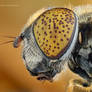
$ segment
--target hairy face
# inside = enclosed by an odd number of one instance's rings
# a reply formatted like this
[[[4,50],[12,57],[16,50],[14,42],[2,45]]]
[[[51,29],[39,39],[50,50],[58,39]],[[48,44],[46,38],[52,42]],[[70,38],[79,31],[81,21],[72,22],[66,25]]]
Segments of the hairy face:
[[[25,65],[28,70],[32,76],[37,76],[37,79],[40,80],[47,80],[52,81],[54,76],[61,71],[62,67],[63,69],[64,61],[63,63],[59,60],[56,59],[54,60],[47,58],[41,51],[39,47],[38,49],[38,46],[35,41],[34,35],[33,34],[31,30],[30,32],[31,28],[30,28],[28,29],[27,29],[25,37],[23,40],[23,45],[22,56],[24,60]]]

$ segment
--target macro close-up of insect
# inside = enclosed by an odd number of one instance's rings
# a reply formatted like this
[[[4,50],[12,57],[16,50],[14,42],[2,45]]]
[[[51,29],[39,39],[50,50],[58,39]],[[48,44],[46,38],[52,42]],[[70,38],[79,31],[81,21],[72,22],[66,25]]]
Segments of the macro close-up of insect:
[[[83,7],[78,6],[80,7],[75,7],[73,11],[73,8],[72,10],[67,8],[57,7],[44,8],[38,11],[32,16],[31,16],[20,35],[17,37],[16,38],[13,45],[16,49],[18,47],[21,41],[23,41],[22,46],[23,47],[22,52],[22,57],[24,61],[26,67],[32,76],[37,76],[37,79],[40,80],[47,80],[52,81],[54,77],[64,69],[64,65],[66,62],[71,71],[79,75],[83,78],[90,82],[92,81],[92,14],[91,12],[87,12],[86,14],[86,10],[82,12],[78,10],[80,10],[86,7],[85,6]],[[89,4],[88,8],[92,9]],[[78,13],[81,12],[80,14]]]
[[[90,0],[80,0],[76,2],[73,0],[42,0],[38,1],[32,0],[28,2],[15,0],[15,4],[13,1],[12,5],[8,5],[9,4],[8,0],[7,0],[7,6],[5,1],[5,6],[2,1],[1,3],[0,10],[2,11],[1,14],[0,38],[0,79],[1,89],[6,90],[1,92],[12,92],[14,89],[14,92],[52,92],[50,91],[57,92],[91,92],[92,90],[92,5],[92,1]]]
[[[58,8],[49,8],[46,10],[35,19],[32,24],[31,24],[27,27],[25,27],[24,31],[15,39],[14,43],[14,47],[18,47],[20,42],[23,40],[23,47],[22,56],[24,60],[26,66],[29,72],[34,76],[38,76],[37,79],[40,80],[49,80],[51,81],[55,75],[61,71],[65,62],[71,54],[72,51],[76,42],[78,33],[78,20],[76,14],[71,10],[66,8],[62,8],[56,7]]]

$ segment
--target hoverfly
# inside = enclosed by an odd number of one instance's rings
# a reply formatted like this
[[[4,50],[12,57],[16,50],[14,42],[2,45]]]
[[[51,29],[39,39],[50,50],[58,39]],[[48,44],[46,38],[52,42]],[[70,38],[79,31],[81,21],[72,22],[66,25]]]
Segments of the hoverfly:
[[[40,80],[49,80],[49,81],[53,80],[53,78],[65,68],[64,65],[66,62],[70,69],[70,70],[79,75],[85,79],[90,82],[92,81],[92,10],[91,12],[92,8],[89,4],[87,7],[85,6],[80,7],[82,6],[75,7],[72,9],[70,9],[62,7],[56,7],[44,8],[38,11],[31,16],[28,21],[23,30],[18,37],[15,38],[13,45],[16,49],[22,41],[23,42],[22,57],[24,61],[26,67],[32,76],[37,76],[37,79]],[[88,9],[85,8],[89,7],[88,8]]]

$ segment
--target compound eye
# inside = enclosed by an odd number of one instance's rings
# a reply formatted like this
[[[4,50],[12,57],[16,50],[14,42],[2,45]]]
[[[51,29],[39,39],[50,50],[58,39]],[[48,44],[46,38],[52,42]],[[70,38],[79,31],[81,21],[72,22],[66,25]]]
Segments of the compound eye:
[[[34,34],[34,36],[39,47],[43,53],[45,55],[50,58],[55,59],[60,58],[66,51],[69,47],[71,43],[74,36],[75,31],[76,21],[77,20],[75,15],[74,12],[68,9],[64,8],[54,8],[49,10],[48,10],[43,13],[43,14],[39,16],[37,20],[35,21],[33,30]]]

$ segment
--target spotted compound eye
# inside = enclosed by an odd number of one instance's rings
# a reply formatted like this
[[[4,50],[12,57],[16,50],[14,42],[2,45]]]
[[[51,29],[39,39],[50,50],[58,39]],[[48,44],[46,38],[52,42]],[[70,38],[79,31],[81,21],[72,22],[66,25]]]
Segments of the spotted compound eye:
[[[74,35],[76,22],[76,18],[74,12],[66,8],[54,8],[46,11],[38,17],[34,24],[34,25],[33,29],[35,38],[38,45],[42,52],[48,57],[54,59],[60,58],[66,51],[69,47],[72,41]]]

